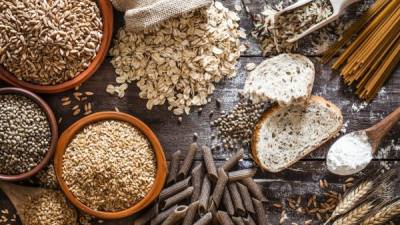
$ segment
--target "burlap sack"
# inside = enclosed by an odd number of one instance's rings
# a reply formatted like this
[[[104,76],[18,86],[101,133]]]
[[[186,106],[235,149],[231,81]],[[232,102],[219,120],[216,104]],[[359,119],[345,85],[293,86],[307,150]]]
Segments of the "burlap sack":
[[[125,12],[125,22],[126,30],[132,32],[139,31],[154,25],[167,19],[196,9],[210,5],[212,2],[212,0],[111,0],[115,8],[118,10]]]

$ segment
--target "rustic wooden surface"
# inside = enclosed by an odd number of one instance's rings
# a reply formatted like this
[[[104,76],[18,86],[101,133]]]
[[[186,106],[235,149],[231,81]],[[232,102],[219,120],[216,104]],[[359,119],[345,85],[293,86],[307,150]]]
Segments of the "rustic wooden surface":
[[[211,103],[203,107],[203,111],[200,115],[195,108],[189,116],[183,116],[183,123],[179,125],[176,117],[169,112],[166,106],[155,107],[151,112],[145,108],[145,100],[138,98],[138,91],[134,84],[131,84],[124,98],[109,95],[105,91],[107,84],[114,83],[115,73],[108,57],[96,74],[81,87],[79,91],[91,91],[95,93],[91,100],[94,111],[115,110],[115,106],[121,111],[136,116],[148,124],[158,136],[165,150],[168,159],[177,148],[185,152],[189,144],[193,142],[193,133],[198,133],[198,142],[202,145],[212,145],[215,141],[210,138],[211,133],[209,113],[212,109],[215,112],[213,118],[217,118],[221,110],[226,110],[230,110],[238,100],[237,93],[242,87],[246,76],[245,65],[250,62],[260,63],[263,59],[256,40],[250,36],[243,42],[250,47],[240,59],[237,66],[238,74],[236,78],[218,84]],[[347,132],[361,129],[371,126],[400,105],[400,68],[395,72],[375,99],[366,107],[360,110],[355,109],[363,103],[355,97],[351,89],[345,86],[338,76],[327,67],[319,64],[317,57],[310,56],[315,63],[317,72],[313,93],[325,97],[339,106],[342,110]],[[284,202],[288,198],[306,197],[316,194],[320,200],[323,196],[318,183],[319,179],[327,179],[334,189],[340,189],[340,186],[346,178],[333,175],[326,170],[325,161],[325,155],[330,143],[328,143],[286,171],[275,174],[258,172],[257,180],[263,187],[270,201],[267,207],[270,224],[278,224],[281,211],[273,208],[271,203]],[[244,9],[239,13],[241,18],[241,25],[249,34],[252,28],[252,17],[263,9],[269,0],[228,0],[223,3],[233,11],[235,5],[241,5]],[[53,109],[58,118],[63,118],[58,128],[62,131],[74,122],[82,116],[72,116],[71,107],[62,107],[61,98],[65,96],[72,96],[73,90],[55,95],[42,95]],[[372,171],[380,168],[381,164],[386,164],[392,167],[396,166],[400,161],[400,151],[391,150],[388,155],[381,159],[377,159],[370,165],[366,171]],[[390,133],[381,147],[387,147],[392,141],[400,145],[400,123]],[[287,225],[294,221],[302,225],[304,220],[313,218],[289,211]],[[0,190],[0,210],[8,208],[10,215],[16,212]],[[228,157],[229,152],[214,152],[215,159],[220,163]],[[133,217],[117,221],[107,221],[102,224],[132,224]],[[246,159],[240,163],[240,167],[245,168],[255,166],[247,154]],[[123,20],[121,13],[116,13],[116,29],[122,26]],[[216,109],[215,99],[221,100],[222,104],[221,109]],[[0,82],[0,87],[7,86],[7,84]],[[356,176],[365,177],[366,172]],[[21,224],[17,221],[8,224]]]

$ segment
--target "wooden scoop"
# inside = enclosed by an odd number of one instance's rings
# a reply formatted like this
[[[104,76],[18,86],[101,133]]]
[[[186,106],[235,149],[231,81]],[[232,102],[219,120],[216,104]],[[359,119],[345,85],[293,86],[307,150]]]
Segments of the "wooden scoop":
[[[34,198],[39,196],[43,194],[43,193],[47,190],[43,188],[27,187],[13,184],[8,182],[0,181],[0,187],[12,203],[14,206],[19,216],[22,223],[23,224],[27,224],[24,215],[25,215],[24,210],[25,205],[30,202],[30,198]]]
[[[390,114],[385,118],[381,121],[373,126],[365,130],[372,148],[372,153],[375,154],[378,149],[378,147],[382,140],[390,130],[400,119],[400,107],[398,107],[395,111]]]

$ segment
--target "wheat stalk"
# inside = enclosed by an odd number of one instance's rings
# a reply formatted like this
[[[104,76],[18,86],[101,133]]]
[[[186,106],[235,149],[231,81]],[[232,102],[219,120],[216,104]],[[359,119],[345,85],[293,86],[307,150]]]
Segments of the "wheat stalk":
[[[362,225],[379,225],[383,224],[387,222],[392,218],[397,215],[400,215],[400,200],[397,200],[397,201],[391,204],[386,206],[381,209],[376,213],[366,218],[361,224]]]
[[[333,223],[333,225],[357,225],[359,220],[363,218],[364,216],[368,214],[373,207],[374,204],[372,202],[369,202],[365,203],[355,209],[351,211],[346,215],[340,218]]]
[[[373,181],[365,181],[359,185],[347,194],[339,203],[328,220],[324,223],[324,225],[328,224],[330,221],[338,216],[342,215],[346,213],[359,203],[361,199],[367,195],[371,190],[373,186]]]

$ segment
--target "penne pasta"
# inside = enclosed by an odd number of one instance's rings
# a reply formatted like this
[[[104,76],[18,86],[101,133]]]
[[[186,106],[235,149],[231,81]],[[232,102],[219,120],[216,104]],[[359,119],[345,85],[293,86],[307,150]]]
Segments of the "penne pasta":
[[[246,178],[239,181],[246,186],[252,195],[262,202],[267,202],[267,200],[265,196],[260,188],[256,182],[251,178]]]
[[[225,188],[228,181],[228,177],[223,168],[219,168],[218,171],[218,180],[216,184],[213,192],[210,199],[210,203],[209,206],[215,205],[215,209],[218,209],[220,203],[223,196],[223,192]]]
[[[176,182],[177,178],[177,175],[179,168],[180,161],[181,151],[179,150],[174,153],[173,154],[171,159],[169,171],[167,181],[166,183],[169,185],[170,184]]]
[[[223,164],[222,168],[226,171],[228,171],[232,169],[239,161],[239,160],[243,158],[244,153],[244,149],[241,148],[235,153]]]
[[[267,225],[267,221],[265,209],[263,203],[257,199],[253,198],[253,203],[255,208],[257,221],[257,225]]]
[[[232,217],[232,220],[235,225],[245,225],[244,222],[243,218],[241,217]]]
[[[193,191],[193,187],[191,186],[184,190],[160,202],[160,208],[163,210],[167,208],[171,207],[171,206],[181,202],[182,201],[189,198],[192,195]]]
[[[199,198],[199,206],[198,210],[200,215],[204,215],[207,211],[208,207],[208,204],[211,192],[211,183],[209,180],[208,176],[204,176],[202,184],[201,192]]]
[[[236,183],[230,183],[228,186],[230,194],[232,198],[234,206],[236,213],[240,216],[244,216],[246,215],[246,211],[240,194],[237,187]]]
[[[192,143],[190,146],[186,156],[180,169],[177,176],[178,180],[181,180],[187,177],[188,174],[194,160],[195,155],[198,149],[198,147],[197,143]]]
[[[168,187],[161,191],[160,196],[159,194],[159,199],[162,200],[163,200],[172,196],[185,189],[190,186],[190,183],[191,177],[187,177],[187,178],[172,185],[173,186]]]
[[[192,185],[194,189],[193,192],[191,200],[191,202],[194,202],[198,200],[200,195],[203,178],[205,173],[203,163],[201,163],[195,167],[192,171]]]
[[[253,168],[255,169],[246,169],[234,171],[228,173],[229,181],[232,182],[238,181],[243,179],[246,178],[250,178],[254,176],[256,174],[257,170],[257,169]]]
[[[203,156],[204,160],[208,175],[211,181],[215,183],[216,181],[217,183],[218,177],[217,170],[215,164],[211,150],[211,149],[206,146],[203,146],[202,148],[203,152]]]
[[[163,225],[174,225],[176,224],[184,218],[188,209],[188,207],[184,205],[176,207],[174,211],[172,211],[172,212],[162,224]]]
[[[230,216],[233,216],[235,214],[235,210],[231,196],[229,191],[228,188],[225,188],[223,195],[222,201],[225,208],[227,212]]]
[[[192,225],[207,225],[211,223],[212,219],[212,214],[213,213],[209,212],[203,216],[197,221]]]
[[[158,225],[160,224],[173,212],[177,206],[172,206],[172,207],[160,213],[153,218],[150,223],[152,225]]]
[[[197,214],[199,203],[197,200],[189,205],[189,207],[187,211],[184,219],[182,225],[192,225],[194,221]]]
[[[251,196],[247,187],[244,185],[238,182],[237,185],[238,188],[243,201],[244,206],[246,210],[247,211],[254,214],[255,213],[255,209],[254,208]]]
[[[232,220],[228,214],[226,212],[222,211],[218,211],[216,214],[217,221],[218,221],[220,225],[234,225]]]

